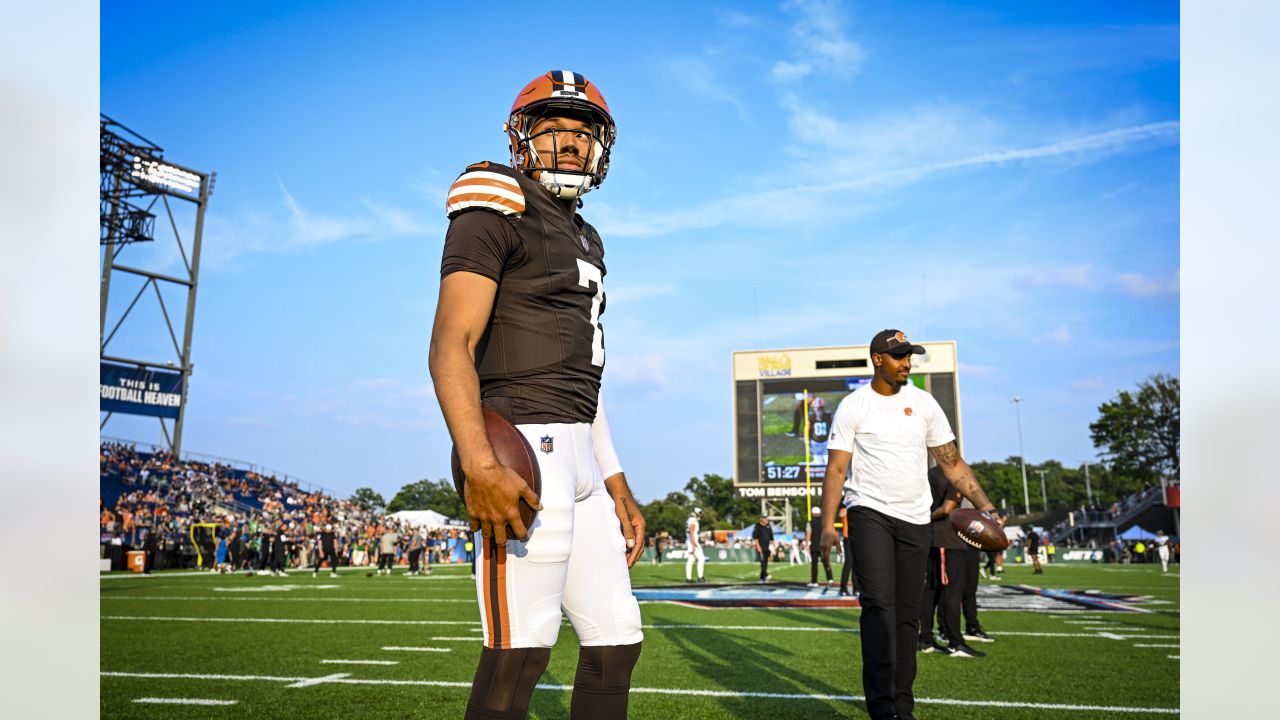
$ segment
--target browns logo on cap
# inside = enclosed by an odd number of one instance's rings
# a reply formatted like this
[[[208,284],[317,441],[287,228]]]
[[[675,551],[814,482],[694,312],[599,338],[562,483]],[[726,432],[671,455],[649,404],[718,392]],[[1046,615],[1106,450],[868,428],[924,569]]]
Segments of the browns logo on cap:
[[[885,329],[876,334],[870,345],[870,354],[891,354],[897,357],[901,357],[910,354],[924,354],[925,350],[922,346],[911,343],[902,331],[894,329]]]

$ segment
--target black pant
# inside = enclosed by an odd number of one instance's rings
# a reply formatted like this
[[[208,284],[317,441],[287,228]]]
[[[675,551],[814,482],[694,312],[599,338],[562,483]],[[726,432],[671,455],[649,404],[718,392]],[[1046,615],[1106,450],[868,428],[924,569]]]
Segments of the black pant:
[[[394,552],[387,553],[380,553],[378,560],[378,569],[380,570],[384,569],[391,570],[393,565],[394,557]]]
[[[964,570],[967,554],[965,549],[952,549],[930,548],[923,602],[920,612],[920,641],[933,642],[933,616],[937,610],[939,617],[939,631],[947,638],[947,644],[953,647],[964,643],[960,630],[961,601],[964,588]],[[943,584],[943,573],[944,567],[947,582]]]
[[[960,551],[963,555],[961,566],[962,587],[960,600],[965,622],[965,632],[972,632],[981,629],[977,615],[976,592],[979,581],[979,569],[981,562],[981,552],[975,548],[966,548]]]
[[[897,713],[910,714],[914,708],[913,684],[916,673],[916,645],[919,632],[919,612],[923,593],[930,540],[930,525],[909,523],[862,506],[849,509],[850,537],[854,551],[856,581],[861,594],[860,636],[862,652],[864,693],[869,714],[873,720],[891,719]]]
[[[850,580],[854,577],[854,564],[852,543],[850,537],[843,537],[842,539],[844,558],[844,563],[842,567],[840,585],[841,589],[845,589],[849,584]],[[852,590],[857,591],[856,582]]]
[[[419,568],[419,561],[423,551],[423,548],[416,548],[410,550],[408,554],[409,572],[418,572]]]
[[[768,575],[767,569],[770,557],[767,547],[766,549],[758,552],[760,567],[760,578],[762,581],[767,579]]]
[[[317,548],[315,564],[313,568],[313,572],[318,572],[322,564],[326,559],[329,563],[329,567],[332,572],[336,573],[338,563],[336,551],[333,547],[323,547]]]
[[[825,571],[826,580],[829,584],[832,581],[833,577],[830,561],[830,551],[829,549],[824,552],[818,543],[814,543],[810,548],[811,560],[811,583],[817,583],[818,577],[818,564],[820,559]]]

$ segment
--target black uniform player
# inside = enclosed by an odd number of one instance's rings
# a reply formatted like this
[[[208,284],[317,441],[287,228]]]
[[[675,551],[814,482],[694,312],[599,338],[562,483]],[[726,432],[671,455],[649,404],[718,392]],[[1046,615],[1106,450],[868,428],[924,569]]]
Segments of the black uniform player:
[[[524,718],[531,691],[545,668],[565,610],[579,637],[581,648],[570,712],[573,718],[625,717],[631,671],[640,653],[640,617],[627,572],[643,549],[644,523],[614,453],[599,391],[606,350],[600,316],[605,309],[603,244],[596,230],[576,213],[580,196],[603,181],[616,129],[606,104],[595,86],[576,73],[553,70],[528,84],[517,98],[508,121],[513,167],[485,161],[469,166],[450,189],[446,207],[451,220],[443,254],[440,296],[431,345],[431,369],[436,391],[466,477],[465,499],[478,546],[476,581],[485,641],[467,709],[467,718]],[[498,463],[483,429],[481,406],[506,417],[537,449],[543,487],[539,498],[514,472]],[[525,528],[516,509],[521,498],[540,511],[531,527]]]
[[[962,597],[967,588],[969,563],[972,559],[967,546],[950,526],[947,515],[959,505],[962,499],[961,493],[947,479],[939,465],[927,471],[932,496],[931,515],[931,546],[920,616],[920,634],[919,647],[922,652],[944,652],[962,657],[982,657],[986,654],[967,646],[962,635],[960,622]],[[938,610],[940,632],[946,640],[946,646],[937,646],[933,641],[933,618]]]
[[[338,565],[335,533],[331,524],[326,524],[321,531],[317,534],[316,563],[313,569],[313,577],[316,577],[323,562],[328,561],[331,572],[330,577],[338,577],[337,569]]]

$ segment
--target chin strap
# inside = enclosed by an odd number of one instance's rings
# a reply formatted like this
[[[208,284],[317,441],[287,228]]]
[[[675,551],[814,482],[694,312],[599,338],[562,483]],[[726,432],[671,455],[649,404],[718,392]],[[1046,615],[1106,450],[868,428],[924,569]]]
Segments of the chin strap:
[[[599,646],[581,646],[570,710],[570,720],[613,720],[617,718],[626,718],[632,670],[641,652],[641,642],[629,645]]]

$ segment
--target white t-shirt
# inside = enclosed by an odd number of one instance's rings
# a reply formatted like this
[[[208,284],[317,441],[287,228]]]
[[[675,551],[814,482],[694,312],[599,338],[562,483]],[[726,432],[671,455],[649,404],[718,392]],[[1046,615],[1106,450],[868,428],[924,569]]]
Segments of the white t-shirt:
[[[853,455],[850,478],[846,482],[851,506],[865,506],[910,523],[927,525],[930,521],[931,494],[927,478],[928,466],[928,448],[944,445],[955,438],[943,411],[930,394],[909,383],[892,396],[880,395],[868,384],[852,392],[841,401],[834,415],[828,449],[849,452]]]
[[[687,531],[687,543],[691,546],[698,545],[698,535],[700,527],[699,519],[695,515],[690,515],[687,519],[686,523]]]

